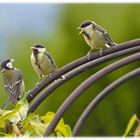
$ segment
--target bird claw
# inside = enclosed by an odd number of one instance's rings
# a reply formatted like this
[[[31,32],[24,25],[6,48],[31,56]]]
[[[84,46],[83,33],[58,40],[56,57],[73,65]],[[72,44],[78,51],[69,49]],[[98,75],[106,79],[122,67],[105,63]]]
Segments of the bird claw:
[[[61,80],[65,80],[65,76],[63,74],[60,78]]]
[[[91,61],[91,55],[93,52],[92,48],[87,54],[87,57],[88,61]]]
[[[87,58],[89,62],[91,59],[90,54],[92,54],[88,52],[87,54]]]
[[[53,75],[52,73],[49,73],[48,76],[49,79],[52,79]]]
[[[38,90],[40,86],[39,81],[36,85],[36,87]]]
[[[63,75],[61,75],[60,78],[59,78],[53,81],[55,81],[55,82],[60,79],[61,80],[65,80],[65,76]]]
[[[99,54],[101,58],[103,55],[103,49],[100,49]]]
[[[33,98],[32,94],[29,94],[30,97]]]

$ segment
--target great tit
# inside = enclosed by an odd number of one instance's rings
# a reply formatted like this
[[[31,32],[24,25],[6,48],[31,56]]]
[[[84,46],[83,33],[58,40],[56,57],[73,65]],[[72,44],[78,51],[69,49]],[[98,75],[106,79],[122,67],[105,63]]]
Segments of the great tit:
[[[25,87],[23,79],[22,72],[19,70],[13,67],[13,65],[14,59],[9,59],[5,60],[1,63],[0,68],[3,78],[5,90],[6,90],[8,94],[8,98],[7,100],[2,107],[2,109],[5,109],[10,102],[15,105],[19,99],[20,100],[24,95],[25,93]]]
[[[48,52],[44,46],[38,44],[36,45],[32,47],[31,46],[32,51],[31,58],[31,62],[32,66],[36,72],[39,76],[39,81],[44,77],[42,76],[47,76],[45,75],[49,76],[50,79],[52,75],[52,74],[56,72],[58,69],[58,68],[54,60]]]
[[[93,50],[94,49],[100,49],[100,56],[102,56],[103,52],[103,48],[106,47],[110,47],[116,45],[115,41],[114,43],[113,41],[109,35],[104,28],[94,22],[90,20],[86,21],[85,21],[80,25],[81,26],[77,28],[82,30],[81,31],[79,34],[81,34],[82,33],[86,42],[91,48],[91,49],[88,53],[88,57]]]

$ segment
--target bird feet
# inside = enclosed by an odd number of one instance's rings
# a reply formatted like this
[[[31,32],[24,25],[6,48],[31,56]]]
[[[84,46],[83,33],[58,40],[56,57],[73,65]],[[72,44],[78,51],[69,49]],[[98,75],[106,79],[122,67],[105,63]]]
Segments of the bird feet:
[[[87,57],[88,61],[91,61],[91,54],[93,53],[93,49],[92,49],[87,53]]]
[[[103,55],[103,49],[104,48],[100,49],[99,54],[100,57],[104,56]]]

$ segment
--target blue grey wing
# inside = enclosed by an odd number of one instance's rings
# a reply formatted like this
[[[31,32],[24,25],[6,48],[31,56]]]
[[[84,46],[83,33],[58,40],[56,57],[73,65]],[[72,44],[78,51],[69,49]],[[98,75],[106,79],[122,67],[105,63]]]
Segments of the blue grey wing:
[[[110,36],[103,27],[102,27],[98,25],[96,25],[96,29],[102,33],[104,37],[108,42],[107,44],[111,46],[115,45],[115,44]]]
[[[19,72],[18,76],[19,74],[17,81],[16,80],[13,86],[12,90],[17,101],[18,99],[19,101],[19,97],[21,93],[20,94],[21,83],[22,85],[22,80],[23,78],[21,73]]]
[[[7,92],[11,102],[14,103],[16,101],[16,97],[14,93],[13,88],[7,85],[4,86]]]
[[[103,34],[105,38],[108,42],[107,44],[111,46],[114,46],[115,44],[112,39],[106,31],[104,34]]]
[[[53,66],[54,65],[56,68],[57,66],[54,60],[48,52],[46,50],[45,55],[47,56]]]

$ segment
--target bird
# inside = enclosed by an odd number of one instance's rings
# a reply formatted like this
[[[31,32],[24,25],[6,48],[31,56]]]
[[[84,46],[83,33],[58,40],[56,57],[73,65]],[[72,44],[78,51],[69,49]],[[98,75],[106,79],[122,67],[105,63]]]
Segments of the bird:
[[[39,77],[39,81],[38,82],[44,77],[42,76],[49,76],[49,78],[52,78],[52,76],[58,69],[58,68],[54,60],[46,49],[43,45],[37,44],[38,45],[34,45],[34,46],[30,48],[32,49],[31,58],[30,56],[32,66]]]
[[[99,53],[101,57],[103,54],[103,48],[106,47],[110,47],[115,45],[118,44],[114,42],[104,28],[94,22],[95,21],[88,20],[86,22],[85,20],[82,24],[81,22],[81,25],[77,28],[82,30],[81,31],[79,34],[83,34],[84,38],[86,42],[91,48],[92,49],[88,52],[87,56],[90,56],[90,53],[94,52],[93,51],[93,49],[100,49]]]
[[[4,87],[8,94],[8,98],[2,107],[2,109],[5,109],[8,105],[11,102],[14,106],[23,96],[24,98],[25,90],[25,84],[24,84],[22,72],[18,69],[14,67],[13,66],[14,59],[7,59],[3,61],[0,66],[0,71],[1,71],[4,83]]]

